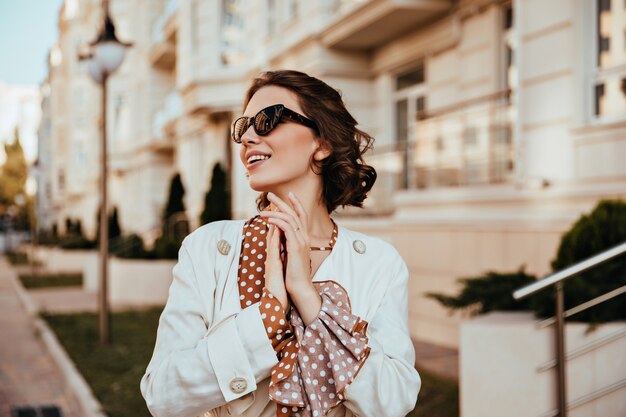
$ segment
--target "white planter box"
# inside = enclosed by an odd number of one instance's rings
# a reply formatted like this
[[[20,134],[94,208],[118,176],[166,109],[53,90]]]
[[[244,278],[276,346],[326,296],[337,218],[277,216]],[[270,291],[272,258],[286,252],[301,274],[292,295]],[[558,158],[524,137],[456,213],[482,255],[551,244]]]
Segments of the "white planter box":
[[[172,280],[172,269],[177,260],[148,260],[126,259],[111,257],[109,261],[109,302],[112,307],[139,307],[155,305],[164,305],[167,299],[169,287]],[[42,262],[47,272],[55,273],[60,272],[74,272],[83,274],[83,290],[92,293],[97,293],[99,289],[99,274],[100,262],[98,252],[93,250],[65,250],[57,248],[43,247],[37,247],[36,258]]]
[[[169,288],[173,278],[172,269],[177,262],[173,260],[144,260],[111,258],[109,265],[109,298],[111,306],[133,306],[164,305],[167,299]]]
[[[89,292],[97,292],[98,288],[98,267],[99,263],[98,252],[95,250],[68,250],[55,247],[38,246],[35,250],[35,258],[43,263],[46,273],[83,273],[83,289]]]
[[[554,389],[555,368],[540,372],[538,368],[554,358],[554,332],[552,327],[538,329],[532,313],[511,313],[497,312],[465,321],[461,325],[460,373],[461,417],[540,417],[556,408]],[[603,388],[626,377],[626,337],[623,337],[568,361],[566,365],[568,403],[597,390]],[[626,416],[626,386],[605,396],[569,410],[568,417],[591,417]],[[626,330],[626,322],[616,322],[602,325],[587,335],[588,323],[567,323],[566,328],[566,351],[571,351],[613,333]]]

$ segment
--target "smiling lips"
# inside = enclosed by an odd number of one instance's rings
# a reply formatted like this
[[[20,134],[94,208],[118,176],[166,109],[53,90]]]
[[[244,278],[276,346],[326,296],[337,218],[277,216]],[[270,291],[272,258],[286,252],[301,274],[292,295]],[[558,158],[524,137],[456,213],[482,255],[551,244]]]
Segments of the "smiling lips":
[[[260,154],[253,154],[247,158],[247,168],[252,168],[259,165],[263,162],[271,157],[270,155]]]

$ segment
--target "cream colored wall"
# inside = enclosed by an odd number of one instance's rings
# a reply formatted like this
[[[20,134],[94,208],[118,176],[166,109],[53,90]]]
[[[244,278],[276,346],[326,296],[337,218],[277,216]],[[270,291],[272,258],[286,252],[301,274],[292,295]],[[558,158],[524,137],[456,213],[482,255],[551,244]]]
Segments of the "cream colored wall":
[[[582,48],[575,48],[576,44],[574,36],[576,28],[573,21],[575,2],[570,0],[559,0],[549,3],[533,0],[519,2],[519,21],[520,52],[522,59],[519,71],[521,89],[520,110],[520,128],[522,135],[520,154],[523,174],[526,178],[542,177],[554,181],[566,181],[575,178],[573,143],[569,129],[574,123],[573,117],[575,103],[580,102],[581,96],[578,92],[584,90],[585,86],[576,83],[574,78],[575,52]]]
[[[459,347],[459,326],[464,316],[458,313],[452,315],[436,302],[423,296],[429,292],[455,293],[460,289],[457,278],[478,276],[487,271],[514,272],[524,265],[527,272],[542,278],[550,272],[550,262],[555,257],[561,236],[582,214],[589,212],[600,198],[626,198],[626,188],[618,185],[600,190],[592,184],[584,188],[574,187],[558,190],[519,190],[512,186],[503,186],[488,188],[469,188],[455,195],[445,190],[397,193],[394,199],[397,210],[393,216],[373,218],[338,218],[338,224],[388,240],[397,248],[409,267],[410,315],[411,335],[417,339],[452,347]]]

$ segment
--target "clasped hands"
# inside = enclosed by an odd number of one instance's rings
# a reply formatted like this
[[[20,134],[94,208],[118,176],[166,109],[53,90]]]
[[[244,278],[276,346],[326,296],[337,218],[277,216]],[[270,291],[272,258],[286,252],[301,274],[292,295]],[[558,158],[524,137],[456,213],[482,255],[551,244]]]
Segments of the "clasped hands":
[[[290,297],[306,326],[317,317],[322,304],[321,298],[311,281],[310,276],[311,271],[310,240],[308,232],[308,214],[299,200],[291,191],[288,196],[290,205],[272,193],[268,193],[268,200],[275,206],[273,211],[264,210],[259,215],[269,223],[269,228],[266,240],[267,249],[265,265],[265,287],[280,301],[284,308],[288,307]],[[281,256],[281,235],[285,236],[286,265],[284,265]]]

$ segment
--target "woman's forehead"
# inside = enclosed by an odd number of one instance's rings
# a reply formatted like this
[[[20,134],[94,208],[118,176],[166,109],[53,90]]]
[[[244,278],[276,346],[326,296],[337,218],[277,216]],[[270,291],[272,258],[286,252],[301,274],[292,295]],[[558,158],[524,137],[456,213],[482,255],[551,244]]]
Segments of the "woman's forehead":
[[[293,92],[285,88],[277,86],[265,86],[258,90],[251,98],[245,110],[244,115],[247,116],[253,116],[259,111],[269,106],[276,104],[282,104],[286,107],[292,110],[300,113],[302,112],[297,95]]]

